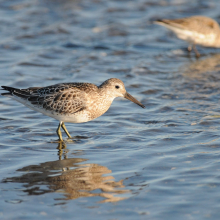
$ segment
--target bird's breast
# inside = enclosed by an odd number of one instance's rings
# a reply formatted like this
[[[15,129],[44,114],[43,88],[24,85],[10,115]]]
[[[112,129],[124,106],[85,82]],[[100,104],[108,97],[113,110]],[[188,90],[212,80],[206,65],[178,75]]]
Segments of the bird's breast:
[[[106,112],[109,108],[110,107],[112,102],[115,99],[111,97],[99,96],[98,95],[97,99],[91,99],[88,101],[87,108],[86,108],[90,115],[91,120],[92,120],[100,116]]]

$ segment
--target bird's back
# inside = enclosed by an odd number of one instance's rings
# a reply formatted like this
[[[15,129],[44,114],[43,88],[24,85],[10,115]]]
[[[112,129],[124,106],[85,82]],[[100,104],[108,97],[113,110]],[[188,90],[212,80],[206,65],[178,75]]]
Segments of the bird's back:
[[[59,114],[73,114],[79,112],[83,110],[87,107],[87,93],[97,92],[98,87],[93,84],[89,83],[60,83],[62,84],[57,84],[45,87],[32,87],[25,89],[20,89],[4,86],[1,87],[9,92],[1,94],[7,96],[8,96],[20,102],[30,108],[38,111],[44,114],[47,112],[53,113],[54,115]]]
[[[218,23],[214,20],[208,17],[202,16],[194,16],[190,17],[184,18],[170,20],[166,19],[163,19],[162,22],[172,27],[181,28],[181,29],[190,30],[204,34],[207,34],[211,32],[211,33],[219,31],[219,27]]]

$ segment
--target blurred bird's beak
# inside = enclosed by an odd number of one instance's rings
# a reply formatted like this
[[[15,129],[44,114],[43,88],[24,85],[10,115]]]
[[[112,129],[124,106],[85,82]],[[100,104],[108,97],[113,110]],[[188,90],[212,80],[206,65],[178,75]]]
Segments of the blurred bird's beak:
[[[126,92],[124,96],[124,98],[125,98],[135,103],[143,108],[145,108],[145,106],[133,97],[133,96]]]

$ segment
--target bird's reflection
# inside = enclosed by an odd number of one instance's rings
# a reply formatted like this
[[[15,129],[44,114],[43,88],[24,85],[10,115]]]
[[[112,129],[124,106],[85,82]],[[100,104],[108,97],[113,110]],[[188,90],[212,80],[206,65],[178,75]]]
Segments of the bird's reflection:
[[[105,198],[100,203],[109,202],[116,202],[127,198],[119,195],[130,192],[130,190],[124,189],[123,180],[116,182],[113,176],[104,176],[104,175],[113,172],[106,167],[98,164],[89,163],[85,163],[88,159],[78,158],[67,158],[67,154],[66,145],[63,143],[58,145],[59,153],[59,160],[42,163],[38,165],[30,165],[17,170],[19,172],[23,172],[22,176],[7,178],[2,182],[10,182],[23,183],[24,188],[26,189],[22,190],[30,195],[41,195],[46,193],[53,192],[63,193],[64,198],[59,198],[56,200],[67,200],[76,199],[82,197],[92,197],[97,196]],[[61,159],[62,156],[65,159]],[[92,191],[96,190],[96,192]]]
[[[220,64],[219,66],[220,60],[220,54],[215,54],[213,55],[208,57],[204,59],[200,59],[193,62],[188,66],[184,65],[184,66],[180,68],[183,69],[184,75],[191,78],[200,78],[205,77],[201,74],[209,72],[219,72],[220,70]]]

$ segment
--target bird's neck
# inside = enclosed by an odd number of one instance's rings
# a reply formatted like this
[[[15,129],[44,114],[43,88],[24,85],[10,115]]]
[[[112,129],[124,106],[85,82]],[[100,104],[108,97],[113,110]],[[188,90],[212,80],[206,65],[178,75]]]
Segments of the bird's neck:
[[[111,93],[107,90],[104,88],[99,88],[99,93],[97,98],[94,102],[93,106],[93,110],[91,111],[92,115],[92,119],[96,118],[100,116],[106,112],[109,108],[111,106],[112,102],[113,101],[115,97],[113,97]]]
[[[106,86],[102,86],[104,87],[99,87],[99,95],[105,97],[107,97],[109,99],[113,98],[114,100],[114,97],[111,90]]]
[[[105,105],[106,107],[106,112],[112,103],[115,97],[109,89],[104,87],[105,88],[100,88],[99,97],[100,95],[100,105]]]

